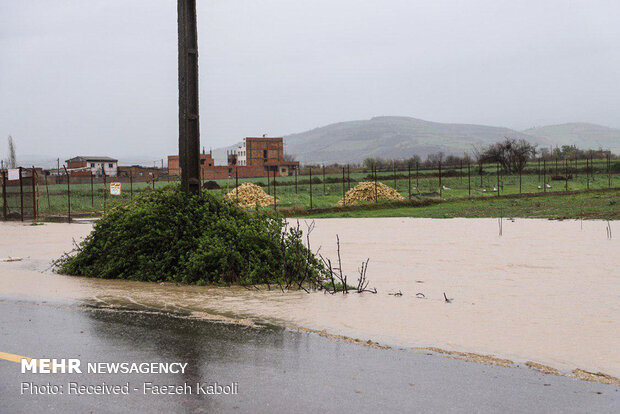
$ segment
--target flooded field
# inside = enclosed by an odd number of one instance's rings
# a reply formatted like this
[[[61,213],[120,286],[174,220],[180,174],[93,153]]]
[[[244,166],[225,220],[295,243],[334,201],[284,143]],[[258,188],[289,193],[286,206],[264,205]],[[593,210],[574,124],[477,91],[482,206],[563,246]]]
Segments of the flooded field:
[[[336,255],[336,234],[340,236],[344,267],[353,283],[361,261],[370,258],[368,277],[377,294],[330,295],[321,293],[290,292],[176,285],[90,279],[56,275],[50,271],[50,262],[72,248],[72,244],[88,234],[91,228],[88,224],[49,224],[34,226],[11,223],[0,225],[0,298],[33,298],[39,300],[176,311],[207,317],[230,318],[246,323],[268,321],[291,327],[300,327],[400,347],[431,347],[498,356],[520,362],[533,361],[568,371],[578,368],[619,376],[620,324],[618,238],[608,238],[607,223],[602,221],[503,220],[501,237],[496,219],[393,219],[337,219],[317,220],[311,246],[333,260]],[[9,257],[23,260],[5,262]]]

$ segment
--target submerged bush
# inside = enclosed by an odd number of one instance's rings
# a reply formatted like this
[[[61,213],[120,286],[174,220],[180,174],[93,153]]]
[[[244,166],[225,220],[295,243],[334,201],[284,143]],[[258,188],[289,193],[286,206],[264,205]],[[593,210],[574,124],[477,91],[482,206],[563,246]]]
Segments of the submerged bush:
[[[106,214],[96,223],[92,232],[77,248],[76,252],[64,256],[56,262],[57,272],[64,274],[114,279],[127,279],[145,281],[167,281],[194,284],[278,284],[295,287],[319,284],[324,276],[324,267],[314,254],[304,246],[299,228],[288,228],[284,219],[258,211],[248,212],[241,208],[216,198],[207,192],[197,195],[187,195],[173,186],[162,190],[150,191],[140,196],[130,204],[116,208]]]

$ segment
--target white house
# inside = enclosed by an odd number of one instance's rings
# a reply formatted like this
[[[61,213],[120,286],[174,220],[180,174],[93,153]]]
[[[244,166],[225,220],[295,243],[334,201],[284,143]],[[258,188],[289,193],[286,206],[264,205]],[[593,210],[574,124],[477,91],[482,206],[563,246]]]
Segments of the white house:
[[[69,170],[90,170],[93,175],[100,176],[105,172],[105,176],[116,177],[118,173],[118,160],[110,157],[100,156],[78,156],[65,161]]]

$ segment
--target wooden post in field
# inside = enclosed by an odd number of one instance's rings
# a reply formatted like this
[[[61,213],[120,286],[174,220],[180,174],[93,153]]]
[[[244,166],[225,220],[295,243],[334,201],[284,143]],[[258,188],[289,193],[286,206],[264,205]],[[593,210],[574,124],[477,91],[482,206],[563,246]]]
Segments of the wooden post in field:
[[[103,183],[104,191],[104,203],[103,207],[104,213],[106,212],[107,208],[107,189],[106,174],[104,168],[102,168]]]
[[[416,161],[416,188],[418,192],[419,193],[420,193],[419,186],[419,163],[420,162]]]
[[[499,198],[500,194],[500,167],[498,162],[496,166],[497,184],[497,195]]]
[[[274,210],[278,211],[277,210],[277,200],[276,196],[277,190],[276,176],[277,170],[277,166],[275,170],[274,168],[273,179],[273,183],[274,197],[273,195],[274,203]]]
[[[460,160],[460,182],[462,185],[463,181],[463,162],[464,161]]]
[[[345,169],[343,166],[342,171],[342,191],[343,201],[343,205],[346,206],[346,201],[345,182]]]
[[[133,174],[131,170],[130,171],[130,176],[129,174],[130,184],[130,199],[133,199]]]
[[[468,197],[471,198],[471,172],[470,163],[469,160],[467,165],[468,177]]]
[[[568,191],[568,178],[569,180],[568,173],[568,160],[569,159],[565,158],[565,191]]]
[[[589,168],[589,160],[587,156],[586,157],[586,182],[587,190],[589,190],[590,186]]]
[[[48,203],[48,213],[51,213],[51,205],[49,192],[49,188],[48,183],[47,174],[44,174],[46,190],[47,199]]]
[[[267,171],[267,177],[268,191],[268,195],[271,195],[270,184],[270,173],[268,169]]]
[[[313,207],[313,200],[312,183],[312,167],[309,167],[309,171],[310,187],[310,209],[314,208]]]
[[[36,193],[36,181],[35,183],[36,177],[36,172],[34,166],[33,166],[31,172],[32,170],[32,196],[33,206],[32,204],[33,212],[33,220],[36,220],[37,216],[37,205],[36,198],[37,200]]]
[[[408,166],[408,199],[410,200],[412,195],[411,192],[411,165],[409,161]]]
[[[519,170],[519,194],[523,193],[522,192],[522,171],[524,167],[520,167]]]
[[[578,161],[577,156],[575,153],[574,158],[572,161],[572,169],[574,173],[575,179],[577,179],[578,175]]]
[[[323,190],[323,194],[326,195],[326,173],[325,164],[323,164],[322,169]],[[344,167],[343,169],[343,183],[344,181]]]
[[[374,187],[375,203],[378,203],[377,178],[377,168],[375,164],[373,167],[374,172],[373,176],[374,180]]]
[[[543,159],[543,192],[546,192],[546,159]]]
[[[351,165],[347,164],[347,190],[350,190],[351,186],[350,170],[350,166]]]
[[[538,181],[540,184],[541,176],[540,165],[540,161],[541,161],[539,157],[538,160],[538,165],[537,169],[538,177]]]
[[[22,168],[23,167],[19,167],[19,175],[20,195],[20,210],[21,220],[23,223],[24,219],[24,204],[23,189]]]
[[[438,164],[439,186],[439,191],[440,199],[442,196],[442,178],[441,161],[440,159]]]
[[[612,181],[611,176],[611,160],[610,153],[608,153],[607,156],[607,163],[608,181],[608,187],[611,188]]]
[[[397,192],[397,183],[396,170],[395,163],[393,160],[393,174],[394,188]]]
[[[298,194],[298,167],[296,167],[295,170],[295,193]]]
[[[67,179],[67,187],[68,215],[68,221],[71,222],[71,200],[70,181],[70,177],[67,170],[66,166],[63,166]]]

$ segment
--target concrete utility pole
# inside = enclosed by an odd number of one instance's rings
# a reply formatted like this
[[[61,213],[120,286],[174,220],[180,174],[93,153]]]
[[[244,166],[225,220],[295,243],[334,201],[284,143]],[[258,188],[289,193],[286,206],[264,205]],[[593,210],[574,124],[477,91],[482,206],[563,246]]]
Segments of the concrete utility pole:
[[[181,187],[184,192],[196,194],[200,192],[200,147],[199,122],[198,58],[196,0],[178,0],[178,69],[179,91],[179,159],[181,171]]]

